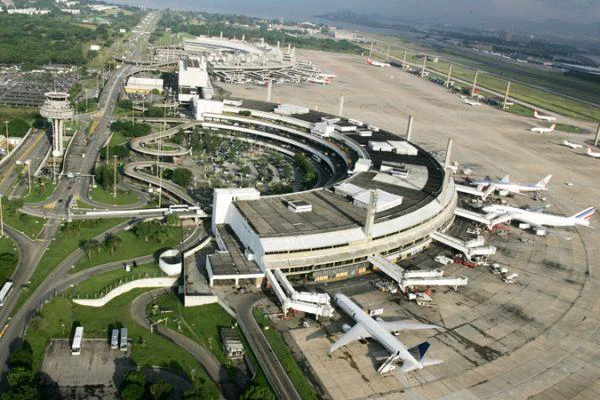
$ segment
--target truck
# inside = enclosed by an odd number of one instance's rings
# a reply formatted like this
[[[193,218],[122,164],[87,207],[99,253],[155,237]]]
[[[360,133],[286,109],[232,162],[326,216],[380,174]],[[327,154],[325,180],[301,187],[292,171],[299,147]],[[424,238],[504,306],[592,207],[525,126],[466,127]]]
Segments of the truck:
[[[384,311],[384,309],[383,307],[379,307],[377,308],[373,308],[368,310],[368,313],[370,317],[382,315]]]
[[[452,263],[453,261],[453,259],[441,254],[438,254],[434,259],[436,262],[445,266]]]

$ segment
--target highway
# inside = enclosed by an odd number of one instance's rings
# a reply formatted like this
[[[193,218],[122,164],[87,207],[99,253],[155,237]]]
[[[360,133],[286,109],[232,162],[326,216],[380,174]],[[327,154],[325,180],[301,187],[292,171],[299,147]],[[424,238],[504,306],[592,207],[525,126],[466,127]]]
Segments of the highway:
[[[50,149],[51,143],[50,139],[46,131],[33,129],[29,135],[21,145],[17,149],[12,151],[5,162],[0,167],[0,191],[3,195],[8,196],[8,191],[13,185],[17,177],[15,165],[17,161],[23,162],[29,159],[31,162],[32,176],[42,162],[45,155]]]
[[[277,358],[258,324],[252,314],[252,310],[256,302],[265,296],[261,293],[253,293],[244,296],[237,295],[228,299],[232,307],[236,312],[238,317],[237,319],[240,326],[276,395],[279,399],[292,400],[301,400],[300,396],[280,362]]]

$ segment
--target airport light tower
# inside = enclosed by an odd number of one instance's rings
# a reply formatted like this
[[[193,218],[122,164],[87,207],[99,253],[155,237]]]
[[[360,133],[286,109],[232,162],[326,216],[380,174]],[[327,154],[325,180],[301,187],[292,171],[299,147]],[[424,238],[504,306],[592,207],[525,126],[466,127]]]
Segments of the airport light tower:
[[[39,110],[42,117],[52,120],[53,133],[52,138],[52,153],[53,157],[62,157],[64,150],[63,144],[64,128],[64,121],[73,118],[74,112],[68,101],[68,93],[60,92],[47,92],[45,94],[46,100]]]

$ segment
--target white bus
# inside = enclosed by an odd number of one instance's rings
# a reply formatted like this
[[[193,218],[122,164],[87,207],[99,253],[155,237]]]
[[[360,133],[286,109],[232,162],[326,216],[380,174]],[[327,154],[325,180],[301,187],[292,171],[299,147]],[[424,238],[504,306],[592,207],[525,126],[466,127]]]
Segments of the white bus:
[[[13,282],[11,281],[7,281],[2,287],[0,290],[0,306],[4,306],[5,301],[12,290],[13,286]]]
[[[112,330],[111,339],[111,349],[118,349],[119,347],[119,329],[116,329],[116,328]]]
[[[127,328],[121,328],[120,331],[120,350],[126,352],[128,349],[128,332]]]
[[[81,351],[81,348],[83,336],[83,328],[84,327],[80,326],[76,328],[72,344],[72,355],[79,355]]]

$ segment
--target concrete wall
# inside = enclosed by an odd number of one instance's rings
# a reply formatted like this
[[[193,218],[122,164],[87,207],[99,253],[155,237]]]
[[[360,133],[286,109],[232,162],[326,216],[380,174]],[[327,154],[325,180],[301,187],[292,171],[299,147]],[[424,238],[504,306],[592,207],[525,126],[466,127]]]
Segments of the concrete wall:
[[[141,288],[170,287],[175,285],[179,277],[163,277],[161,278],[149,278],[134,280],[119,286],[112,290],[103,297],[95,299],[73,299],[73,302],[80,305],[94,307],[101,307],[105,305],[113,299],[134,289]]]
[[[218,303],[218,298],[214,295],[185,295],[184,298],[184,306],[187,307],[199,306],[209,304]]]

